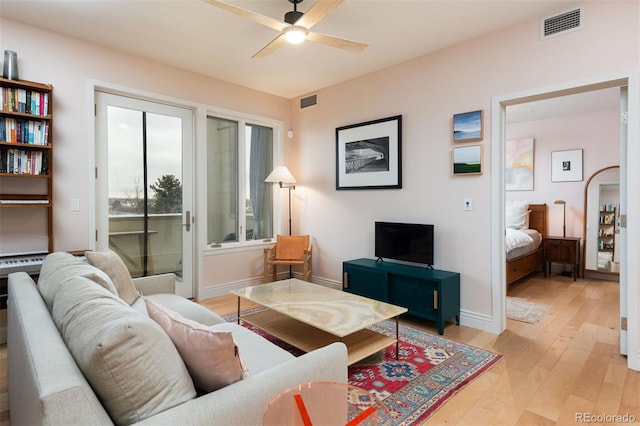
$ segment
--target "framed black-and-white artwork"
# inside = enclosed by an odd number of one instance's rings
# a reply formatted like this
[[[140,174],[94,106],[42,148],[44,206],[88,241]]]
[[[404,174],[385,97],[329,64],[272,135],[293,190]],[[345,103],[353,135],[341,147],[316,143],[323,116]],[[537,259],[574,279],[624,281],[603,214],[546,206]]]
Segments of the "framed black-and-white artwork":
[[[355,189],[395,189],[402,188],[402,115],[390,117],[336,128],[336,190]]]
[[[483,140],[483,110],[480,110],[463,113],[453,115],[453,142],[466,142],[479,141]]]
[[[583,149],[576,149],[574,150],[556,151],[552,152],[552,171],[552,182],[583,181]]]

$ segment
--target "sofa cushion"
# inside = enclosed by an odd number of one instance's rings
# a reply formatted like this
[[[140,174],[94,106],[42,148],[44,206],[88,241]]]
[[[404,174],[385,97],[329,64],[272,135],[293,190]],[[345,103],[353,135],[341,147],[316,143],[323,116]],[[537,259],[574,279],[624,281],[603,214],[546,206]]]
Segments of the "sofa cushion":
[[[152,320],[137,312],[120,299],[86,278],[72,276],[64,281],[54,299],[52,317],[76,362],[116,424],[131,424],[185,402],[196,396],[195,388],[181,357],[165,332]]]
[[[129,272],[126,266],[120,257],[112,250],[108,250],[103,252],[93,251],[89,251],[85,252],[85,256],[90,264],[98,268],[106,273],[110,277],[114,284],[118,294],[128,305],[132,305],[136,299],[140,296],[133,283]]]
[[[252,377],[293,359],[296,357],[286,350],[278,346],[256,333],[238,324],[229,322],[223,323],[211,326],[209,329],[220,332],[231,332],[235,342],[243,356],[243,360]]]
[[[57,252],[47,255],[41,267],[38,282],[38,289],[50,312],[52,310],[54,297],[58,292],[63,281],[70,276],[82,276],[90,279],[109,291],[113,294],[117,295],[116,289],[111,279],[106,273],[83,260],[66,252]]]
[[[185,318],[173,311],[163,306],[145,298],[147,309],[149,316],[159,324],[169,336],[178,350],[190,373],[196,387],[205,392],[211,392],[245,378],[246,373],[237,347],[230,332],[217,332],[209,329],[203,325]]]
[[[156,294],[145,295],[144,298],[150,300],[167,308],[179,314],[183,317],[191,320],[206,326],[210,326],[215,324],[224,323],[225,320],[207,308],[184,297],[173,294],[160,293]]]

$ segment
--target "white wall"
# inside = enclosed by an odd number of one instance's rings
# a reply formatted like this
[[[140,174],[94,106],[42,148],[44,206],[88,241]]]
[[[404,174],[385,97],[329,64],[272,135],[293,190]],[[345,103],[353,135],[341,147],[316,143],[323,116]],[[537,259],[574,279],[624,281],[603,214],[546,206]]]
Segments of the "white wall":
[[[88,166],[94,161],[91,157],[93,140],[92,129],[91,81],[153,95],[175,99],[186,105],[200,104],[281,121],[285,129],[289,128],[290,106],[289,100],[126,54],[101,46],[36,28],[0,17],[0,50],[9,49],[18,53],[20,79],[49,83],[54,86],[54,180],[54,251],[83,251],[93,247],[93,230],[89,229],[93,207],[89,204],[93,183],[93,170]],[[222,254],[204,257],[195,294],[202,298],[224,293],[228,290],[210,291],[221,283],[242,282],[262,276],[262,269],[255,266],[262,260],[262,250],[258,248],[248,252]],[[196,131],[196,152],[204,152],[205,135]],[[70,198],[80,199],[80,212],[70,212]],[[201,197],[195,197],[196,203],[206,201]],[[289,155],[285,146],[285,162]],[[196,256],[201,256],[201,251],[196,249]],[[285,137],[284,144],[291,143]]]
[[[489,35],[406,63],[319,91],[318,106],[297,112],[293,119],[297,140],[295,173],[300,183],[295,195],[294,229],[315,236],[314,276],[337,282],[341,281],[341,262],[349,259],[373,256],[373,222],[378,219],[417,221],[435,224],[436,244],[435,268],[461,272],[463,321],[465,314],[487,319],[492,315],[491,248],[490,210],[491,184],[490,179],[491,97],[629,69],[637,69],[640,64],[638,4],[634,2],[590,2],[585,5],[585,29],[543,41],[539,40],[539,22],[535,20],[509,30]],[[335,127],[391,116],[403,114],[403,190],[335,191]],[[451,177],[450,160],[452,146],[451,121],[454,114],[479,109],[485,110],[484,162],[486,172],[481,176]],[[463,212],[463,199],[473,198],[473,212]]]
[[[247,113],[283,121],[287,129],[290,106],[288,100],[126,54],[94,44],[42,30],[0,17],[0,51],[7,49],[17,51],[20,79],[53,84],[54,142],[54,251],[84,250],[90,248],[89,214],[92,207],[88,205],[90,187],[94,184],[88,166],[93,138],[89,132],[90,126],[89,81],[93,80],[158,95]],[[71,198],[78,198],[80,202],[80,212],[71,212],[69,208]],[[197,135],[198,143],[204,144],[204,135]]]
[[[492,314],[490,213],[491,97],[640,67],[639,6],[634,0],[585,3],[585,29],[540,42],[537,19],[427,56],[338,85],[320,90],[318,106],[297,112],[297,100],[287,100],[120,53],[97,45],[51,33],[1,18],[0,48],[18,51],[21,78],[54,84],[55,101],[55,250],[82,250],[88,247],[90,173],[83,165],[90,152],[87,80],[91,79],[280,120],[294,131],[294,139],[285,139],[285,163],[300,182],[294,193],[294,231],[312,234],[314,245],[314,278],[339,284],[342,260],[373,256],[373,222],[378,219],[420,221],[436,224],[436,267],[462,273],[462,311],[485,318]],[[335,191],[335,127],[396,115],[403,114],[403,190]],[[480,176],[452,177],[450,171],[452,114],[479,109],[485,110],[484,174]],[[260,271],[259,253],[230,255],[204,263],[201,287],[231,284],[256,277]],[[81,210],[77,213],[68,212],[69,198],[80,198]],[[473,212],[463,212],[463,199],[473,198]]]
[[[507,140],[531,137],[535,139],[534,144],[534,191],[506,191],[506,200],[528,200],[534,203],[546,203],[548,215],[547,235],[562,236],[563,210],[562,206],[553,204],[555,200],[562,199],[566,201],[566,232],[567,236],[584,238],[584,193],[586,182],[592,174],[604,167],[620,164],[620,139],[619,110],[613,110],[538,120],[507,125]],[[583,149],[583,180],[571,182],[551,182],[551,156],[553,151],[573,150],[574,149]]]

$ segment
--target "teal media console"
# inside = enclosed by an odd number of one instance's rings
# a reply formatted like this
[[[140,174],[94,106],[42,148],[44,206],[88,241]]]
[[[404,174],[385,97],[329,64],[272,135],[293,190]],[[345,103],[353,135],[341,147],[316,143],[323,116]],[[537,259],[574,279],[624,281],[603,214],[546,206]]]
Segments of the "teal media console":
[[[435,321],[440,335],[444,334],[444,322],[455,316],[455,322],[459,326],[460,304],[460,273],[437,270],[389,262],[377,262],[373,259],[362,258],[343,262],[343,290],[366,297],[408,308],[408,314],[422,318]]]

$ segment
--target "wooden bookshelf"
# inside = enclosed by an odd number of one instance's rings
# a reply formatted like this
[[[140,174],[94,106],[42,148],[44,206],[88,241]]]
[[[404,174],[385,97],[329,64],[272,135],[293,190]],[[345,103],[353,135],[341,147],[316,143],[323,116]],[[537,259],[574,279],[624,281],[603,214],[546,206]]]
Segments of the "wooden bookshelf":
[[[22,80],[11,80],[0,78],[0,206],[2,217],[6,220],[10,215],[13,220],[26,222],[33,219],[34,212],[46,208],[47,252],[53,252],[53,200],[52,196],[53,158],[52,128],[53,124],[52,94],[54,89],[51,85]],[[16,251],[25,252],[24,248],[14,250],[10,247],[3,247],[0,256]],[[41,252],[43,247],[34,247],[33,252]]]

